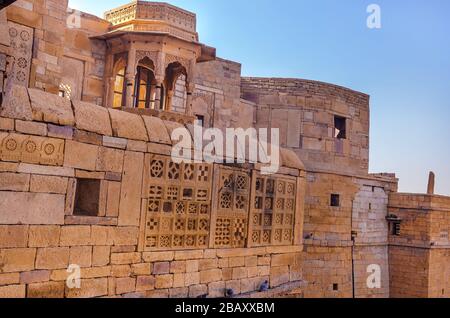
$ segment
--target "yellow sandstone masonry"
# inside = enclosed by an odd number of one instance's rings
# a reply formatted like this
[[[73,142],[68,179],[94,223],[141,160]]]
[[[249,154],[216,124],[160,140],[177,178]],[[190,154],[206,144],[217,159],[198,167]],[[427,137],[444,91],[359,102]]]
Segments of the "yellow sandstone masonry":
[[[12,5],[0,13],[0,90],[3,94],[0,107],[0,297],[66,298],[119,297],[224,297],[228,288],[237,295],[259,297],[264,286],[272,297],[449,297],[450,289],[447,270],[449,262],[450,198],[433,194],[432,181],[427,195],[397,194],[398,179],[391,173],[369,174],[370,117],[369,96],[340,86],[310,80],[242,77],[240,64],[217,57],[215,49],[199,42],[195,14],[164,3],[139,2],[106,12],[104,19],[85,14],[80,15],[81,28],[67,28],[67,0],[31,0]],[[172,159],[172,134],[181,129],[193,140],[195,118],[201,120],[204,128],[278,128],[280,133],[280,168],[275,175],[263,175],[261,162],[235,165],[178,162]],[[69,264],[81,267],[81,289],[72,289],[66,286]],[[380,265],[382,289],[367,287],[368,265]]]

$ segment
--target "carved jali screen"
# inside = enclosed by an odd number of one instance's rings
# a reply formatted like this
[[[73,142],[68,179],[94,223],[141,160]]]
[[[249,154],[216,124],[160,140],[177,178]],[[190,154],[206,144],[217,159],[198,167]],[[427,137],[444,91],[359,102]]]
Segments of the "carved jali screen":
[[[175,163],[169,157],[159,156],[150,156],[148,172],[148,194],[145,229],[145,241],[144,246],[145,250],[162,250],[207,248],[209,244],[211,204],[212,166],[208,164],[197,164]]]
[[[240,248],[246,246],[248,225],[248,208],[250,193],[250,177],[245,171],[237,169],[225,168],[218,168],[218,188],[216,202],[215,200],[216,208],[214,230],[214,246],[217,248]]]
[[[9,33],[11,46],[13,50],[14,60],[15,58],[13,71],[14,73],[12,78],[16,84],[22,85],[28,87],[31,65],[33,43],[34,29],[12,22],[8,22]]]
[[[268,177],[262,176],[254,171],[252,181],[252,202],[250,214],[249,235],[249,246],[289,245],[293,244],[295,220],[296,194],[296,179],[292,178],[272,176]]]

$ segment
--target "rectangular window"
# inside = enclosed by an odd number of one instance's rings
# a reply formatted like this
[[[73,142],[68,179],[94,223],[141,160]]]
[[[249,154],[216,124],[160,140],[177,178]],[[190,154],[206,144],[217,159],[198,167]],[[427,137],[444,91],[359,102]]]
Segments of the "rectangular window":
[[[393,236],[400,236],[401,230],[401,223],[397,222],[393,222],[392,224],[391,222],[391,232]]]
[[[200,126],[202,127],[206,127],[204,126],[205,122],[205,117],[202,115],[196,115],[197,121],[198,121]]]
[[[338,116],[335,116],[334,118],[335,132],[335,138],[338,139],[347,139],[346,122],[346,118]]]
[[[100,194],[101,180],[89,179],[78,179],[77,182],[75,198],[75,203],[74,216],[88,216],[95,217],[99,215],[99,208]]]
[[[339,291],[339,285],[337,284],[333,284],[333,291]]]
[[[331,196],[330,205],[333,207],[340,207],[340,195],[338,194],[332,194]]]

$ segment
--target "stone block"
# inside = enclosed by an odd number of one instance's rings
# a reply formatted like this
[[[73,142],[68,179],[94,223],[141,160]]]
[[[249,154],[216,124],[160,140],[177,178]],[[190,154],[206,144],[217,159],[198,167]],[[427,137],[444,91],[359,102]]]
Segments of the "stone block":
[[[111,136],[112,134],[111,124],[109,114],[107,109],[96,105],[84,102],[78,101],[73,101],[73,106],[75,115],[76,127],[79,129],[88,131],[96,133],[103,135]]]
[[[115,285],[116,289],[116,294],[119,295],[127,293],[134,292],[136,288],[136,278],[126,277],[124,278],[117,278],[116,281]]]
[[[29,284],[27,290],[27,298],[44,298],[49,299],[64,298],[65,286],[65,282],[41,282],[43,283]]]
[[[30,284],[37,283],[46,282],[50,280],[50,271],[46,270],[35,270],[37,271],[24,272],[20,273],[20,283],[23,284]]]
[[[69,264],[69,248],[39,248],[37,252],[36,259],[36,269],[60,269],[67,268]]]
[[[71,104],[69,100],[58,96],[53,94],[47,93],[37,89],[27,89],[30,97],[33,116],[33,120],[38,121],[42,121],[52,123],[59,125],[68,126],[73,126],[75,123],[74,116],[72,111]]]
[[[152,272],[152,264],[144,263],[140,264],[132,264],[131,267],[133,276],[134,275],[150,275]]]
[[[68,126],[60,126],[56,125],[48,124],[48,136],[51,137],[72,140],[74,132],[72,127]]]
[[[225,297],[226,285],[224,281],[218,281],[220,282],[215,282],[208,284],[208,297],[215,298],[221,298]]]
[[[160,275],[156,276],[155,288],[157,289],[172,288],[173,286],[173,276],[172,274],[168,274],[166,275]]]
[[[247,268],[243,267],[235,267],[237,268],[233,268],[232,273],[232,279],[234,280],[246,278],[248,277],[248,273]]]
[[[9,285],[19,284],[20,278],[20,274],[18,273],[8,273],[4,274],[0,274],[0,286]]]
[[[155,288],[156,278],[153,276],[138,276],[136,282],[136,291],[145,291],[154,290]]]
[[[77,141],[81,143],[85,143],[93,145],[101,146],[103,142],[103,136],[95,133],[75,129],[74,132],[73,140]]]
[[[210,269],[212,270],[201,271],[200,274],[200,283],[204,284],[206,283],[207,284],[212,282],[216,282],[222,280],[222,271],[219,269]]]
[[[172,145],[171,139],[165,126],[163,122],[160,118],[147,116],[142,116],[150,139],[150,142],[155,143],[165,144],[168,145]]]
[[[169,290],[169,297],[172,298],[176,299],[179,298],[187,298],[189,294],[189,289],[186,287],[182,287],[184,288],[174,288]]]
[[[174,283],[173,287],[176,288],[184,287],[186,283],[186,274],[184,273],[177,273],[175,274],[174,275]]]
[[[175,254],[175,260],[189,260],[202,259],[203,257],[203,250],[195,250],[191,251],[176,251]]]
[[[119,226],[140,226],[141,199],[142,183],[144,164],[144,156],[142,153],[130,152],[125,152],[124,169],[123,175],[121,196],[119,210]]]
[[[40,175],[32,175],[30,182],[30,192],[43,193],[62,194],[66,194],[67,189],[68,185],[68,179],[63,177],[44,176]]]
[[[68,140],[66,143],[66,148],[64,161],[64,165],[67,167],[81,169],[86,170],[95,171],[98,154],[98,146],[90,145]]]
[[[0,264],[2,264],[2,273],[7,273],[27,271],[31,271],[35,269],[35,265],[36,249],[32,248],[19,248],[17,249],[6,249],[0,250]]]
[[[73,168],[61,167],[49,167],[31,164],[21,163],[18,167],[17,172],[33,174],[48,175],[58,176],[73,177],[75,176],[75,172]]]
[[[9,118],[4,118],[0,117],[0,130],[10,131],[14,130],[14,120]],[[1,91],[1,86],[0,88]],[[1,85],[1,82],[0,84]]]
[[[113,134],[115,137],[131,139],[144,141],[148,141],[148,137],[146,129],[142,117],[138,115],[126,112],[113,109],[109,109],[111,119]]]
[[[186,271],[186,262],[184,261],[173,261],[175,262],[171,262],[170,267],[170,273],[174,273],[172,274],[179,273],[185,273]]]
[[[15,130],[18,132],[31,135],[47,136],[47,124],[36,122],[17,120],[16,119],[15,126]]]
[[[124,151],[120,150],[103,147],[99,148],[97,163],[96,166],[96,170],[99,171],[109,172],[122,173],[123,169],[124,157]]]
[[[29,190],[30,175],[28,174],[6,173],[0,173],[0,191],[21,191],[25,192]]]
[[[6,299],[10,298],[11,299],[21,298],[25,298],[26,294],[26,286],[24,285],[9,285],[11,286],[6,286],[0,287],[0,298],[2,299]]]
[[[107,198],[106,209],[106,216],[109,217],[118,217],[119,213],[119,207],[121,184],[120,182],[108,182]]]
[[[110,264],[110,253],[111,247],[107,246],[94,246],[93,248],[92,261],[92,266],[105,266],[109,264]]]
[[[27,247],[28,233],[28,227],[20,225],[11,225],[7,226],[0,226],[0,248],[22,248]]]
[[[190,286],[189,289],[189,298],[196,298],[200,296],[207,295],[208,293],[208,286],[206,285],[197,285],[193,286]]]
[[[111,137],[107,136],[103,136],[103,139],[102,144],[107,147],[121,149],[125,150],[127,147],[128,141],[127,139]]]
[[[156,275],[169,274],[170,272],[170,263],[168,262],[158,262],[153,264],[153,274]]]
[[[13,84],[12,81],[8,81],[5,90],[5,97],[1,105],[0,110],[0,116],[10,118],[28,120],[32,120],[33,114],[32,116],[31,104],[29,98],[27,89],[23,86]]]
[[[56,247],[59,245],[60,237],[60,226],[30,226],[29,230],[28,247]]]
[[[96,279],[82,279],[81,284],[81,289],[68,289],[66,286],[66,298],[88,298],[99,297],[108,295],[108,278],[98,278]]]
[[[91,267],[92,263],[92,251],[93,251],[91,246],[75,246],[70,248],[69,261],[70,264],[75,264],[81,267]]]
[[[174,252],[172,251],[168,251],[170,252],[159,252],[143,253],[143,258],[145,262],[159,262],[170,261],[174,260]]]
[[[65,199],[64,195],[28,193],[24,192],[5,192],[1,191],[0,196],[3,200],[0,200],[0,224],[26,224],[30,225],[41,224],[50,224],[48,225],[64,224],[64,211]]]
[[[190,273],[186,273],[185,280],[185,286],[190,286],[200,284],[200,272],[192,272]]]
[[[113,265],[117,265],[134,264],[142,262],[141,253],[112,253],[111,256],[111,264]]]
[[[91,226],[65,226],[61,228],[60,245],[64,247],[69,246],[83,246],[91,244]]]

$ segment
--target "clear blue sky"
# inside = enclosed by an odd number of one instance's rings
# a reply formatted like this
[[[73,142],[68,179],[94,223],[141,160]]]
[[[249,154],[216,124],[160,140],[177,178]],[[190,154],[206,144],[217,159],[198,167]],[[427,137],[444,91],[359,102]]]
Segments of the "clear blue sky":
[[[437,173],[436,193],[450,195],[450,0],[444,0],[285,0],[176,0],[168,2],[197,13],[199,37],[203,43],[216,47],[218,56],[243,63],[243,76],[295,77],[318,80],[342,85],[371,95],[371,141],[370,172],[396,172],[400,180],[400,191],[425,192],[429,170]],[[71,7],[102,16],[103,11],[129,2],[125,0],[96,1],[88,0],[69,0]],[[366,27],[366,7],[373,2],[381,6],[382,12],[382,30],[371,30]]]

